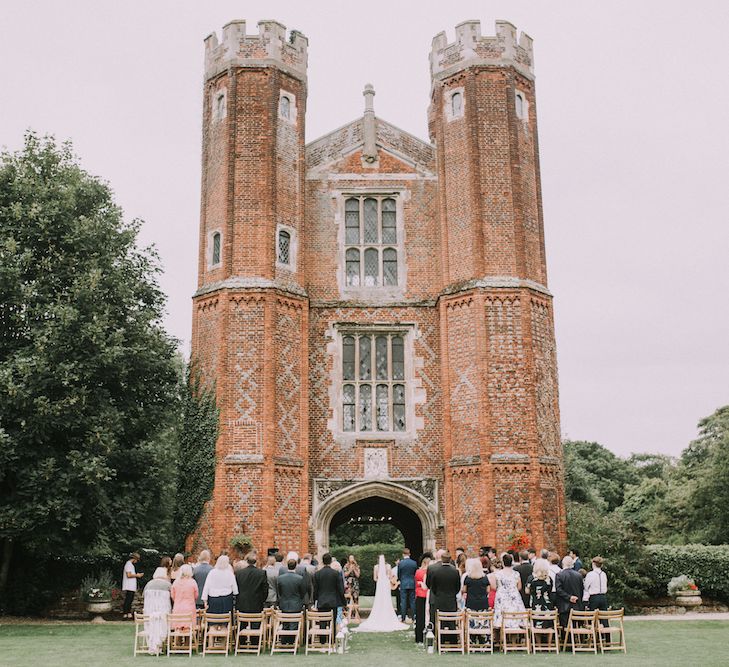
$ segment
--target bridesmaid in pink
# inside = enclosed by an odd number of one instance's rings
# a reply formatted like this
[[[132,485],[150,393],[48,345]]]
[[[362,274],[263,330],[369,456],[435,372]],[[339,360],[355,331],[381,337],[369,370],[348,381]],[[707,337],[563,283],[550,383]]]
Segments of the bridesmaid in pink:
[[[194,624],[196,612],[196,601],[198,597],[198,587],[195,581],[192,577],[192,567],[188,564],[183,564],[179,571],[179,576],[172,585],[171,590],[171,595],[173,602],[172,614],[189,614],[192,623]],[[180,628],[190,626],[182,623],[175,623],[173,627]]]

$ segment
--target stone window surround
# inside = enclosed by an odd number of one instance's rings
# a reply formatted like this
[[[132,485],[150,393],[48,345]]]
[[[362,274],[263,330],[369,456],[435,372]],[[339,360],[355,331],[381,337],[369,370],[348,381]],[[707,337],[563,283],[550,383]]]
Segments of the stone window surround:
[[[212,91],[211,100],[211,117],[214,122],[219,122],[226,118],[227,114],[227,90],[226,86],[221,88],[217,88]],[[222,112],[221,110],[220,99],[222,97]]]
[[[326,350],[331,359],[329,390],[329,401],[331,418],[327,422],[327,426],[337,444],[355,445],[357,441],[371,441],[380,442],[384,440],[407,443],[413,442],[417,436],[417,432],[424,427],[424,417],[415,415],[415,406],[425,403],[426,393],[421,380],[415,373],[424,366],[424,358],[415,356],[414,343],[420,334],[416,323],[349,323],[332,323],[325,336],[329,339]],[[398,333],[403,336],[404,342],[405,379],[406,431],[389,431],[347,432],[343,431],[343,387],[346,383],[343,378],[343,339],[346,334],[379,333]]]
[[[515,91],[515,113],[517,117],[524,122],[527,123],[529,118],[529,104],[527,96],[525,92],[517,88]],[[519,112],[518,99],[516,98],[521,98],[522,113],[520,115]]]
[[[295,272],[297,267],[298,247],[298,235],[296,229],[288,225],[278,223],[276,230],[275,244],[276,267],[283,270],[291,272]],[[279,236],[281,231],[284,231],[288,233],[290,238],[289,253],[289,263],[285,264],[278,261],[278,250]]]
[[[209,231],[207,237],[206,263],[208,271],[220,268],[222,266],[223,254],[223,232],[222,228],[216,228]],[[220,261],[214,264],[213,263],[213,242],[215,233],[220,235]]]
[[[279,100],[277,110],[278,117],[282,120],[295,125],[297,118],[297,113],[296,96],[292,93],[284,89],[280,89],[279,94]],[[289,102],[289,118],[286,117],[281,114],[281,99],[284,97],[288,98]]]
[[[334,220],[337,230],[337,263],[336,274],[340,297],[346,300],[354,299],[371,302],[382,303],[403,300],[407,283],[407,274],[404,214],[404,204],[410,200],[410,191],[405,188],[371,187],[354,187],[332,191],[332,197],[335,201],[335,211]],[[346,286],[345,200],[350,197],[360,197],[369,195],[383,198],[394,197],[396,204],[396,222],[397,244],[386,244],[397,251],[398,284],[394,286]],[[379,246],[384,247],[384,244],[373,244]]]
[[[465,107],[465,96],[464,87],[460,86],[448,90],[444,96],[444,112],[447,122],[463,118]],[[454,116],[453,111],[452,98],[456,93],[460,93],[462,101],[460,114]]]

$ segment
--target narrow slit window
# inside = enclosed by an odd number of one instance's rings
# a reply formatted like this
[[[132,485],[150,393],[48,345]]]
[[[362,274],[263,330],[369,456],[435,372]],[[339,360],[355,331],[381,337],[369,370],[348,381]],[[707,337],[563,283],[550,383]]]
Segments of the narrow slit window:
[[[282,118],[286,119],[290,119],[290,103],[291,105],[290,99],[286,96],[282,96],[280,99],[280,114]]]
[[[221,260],[221,234],[217,232],[213,234],[212,241],[212,258],[211,264],[214,266],[220,264]]]
[[[458,117],[462,115],[463,111],[463,95],[459,92],[455,92],[451,97],[451,109],[452,117]]]
[[[278,251],[278,262],[286,265],[290,264],[290,246],[291,238],[289,232],[282,230],[279,232]]]

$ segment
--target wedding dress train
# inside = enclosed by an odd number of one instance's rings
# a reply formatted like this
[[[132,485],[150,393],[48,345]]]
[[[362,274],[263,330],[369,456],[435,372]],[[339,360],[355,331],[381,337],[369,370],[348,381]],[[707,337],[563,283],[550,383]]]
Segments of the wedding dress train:
[[[374,604],[369,617],[358,626],[354,631],[367,632],[389,632],[409,629],[409,626],[400,622],[393,608],[387,568],[384,555],[380,555],[378,565],[377,580]]]

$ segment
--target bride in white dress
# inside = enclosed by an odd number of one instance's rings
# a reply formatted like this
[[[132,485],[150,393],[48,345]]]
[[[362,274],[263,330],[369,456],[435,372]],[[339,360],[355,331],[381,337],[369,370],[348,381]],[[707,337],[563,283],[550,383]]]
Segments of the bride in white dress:
[[[390,585],[390,567],[386,564],[384,555],[380,555],[376,571],[376,589],[373,607],[368,618],[357,627],[355,631],[366,632],[389,632],[409,629],[408,625],[401,623],[398,619],[392,604]]]

